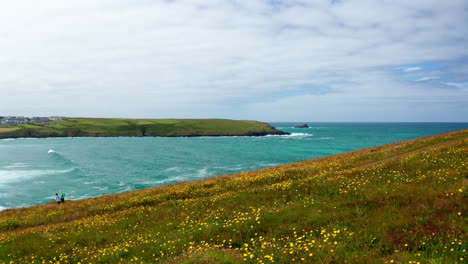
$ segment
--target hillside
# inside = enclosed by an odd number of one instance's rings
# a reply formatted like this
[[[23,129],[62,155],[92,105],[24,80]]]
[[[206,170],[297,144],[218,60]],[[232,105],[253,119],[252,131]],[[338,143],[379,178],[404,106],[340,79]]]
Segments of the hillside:
[[[254,171],[177,184],[77,201],[68,201],[58,205],[53,202],[44,205],[0,211],[0,263],[77,263],[334,263],[467,263],[468,165],[468,129],[449,133],[371,148]]]
[[[254,121],[238,120],[216,119],[127,119],[105,118],[64,118],[60,120],[42,124],[22,124],[11,127],[0,128],[0,138],[37,137],[55,137],[98,136],[173,136],[258,136],[270,134],[288,134],[278,130],[265,123]]]

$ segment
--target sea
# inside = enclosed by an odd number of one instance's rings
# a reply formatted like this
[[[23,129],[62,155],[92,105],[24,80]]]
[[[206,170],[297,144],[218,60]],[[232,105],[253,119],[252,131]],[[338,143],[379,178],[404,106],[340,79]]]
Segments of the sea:
[[[30,206],[54,201],[55,193],[62,191],[66,192],[66,199],[74,200],[159,186],[252,170],[341,153],[363,148],[438,134],[468,128],[468,123],[360,123],[274,122],[270,125],[292,134],[288,135],[251,137],[108,137],[38,138],[0,139],[0,211],[9,208]],[[302,123],[308,124],[310,128],[293,128]]]

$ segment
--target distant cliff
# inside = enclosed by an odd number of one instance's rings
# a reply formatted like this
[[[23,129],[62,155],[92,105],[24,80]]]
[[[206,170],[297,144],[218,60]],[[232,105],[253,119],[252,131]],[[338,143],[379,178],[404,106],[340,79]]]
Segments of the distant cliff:
[[[26,137],[31,138],[54,137],[98,137],[131,136],[139,137],[148,136],[177,137],[212,136],[250,136],[281,135],[290,134],[285,132],[278,130],[266,123],[255,121],[239,120],[217,119],[131,119],[109,118],[63,118],[62,120],[58,120],[51,124],[19,124],[14,126],[4,127],[0,127],[0,138],[15,138]]]

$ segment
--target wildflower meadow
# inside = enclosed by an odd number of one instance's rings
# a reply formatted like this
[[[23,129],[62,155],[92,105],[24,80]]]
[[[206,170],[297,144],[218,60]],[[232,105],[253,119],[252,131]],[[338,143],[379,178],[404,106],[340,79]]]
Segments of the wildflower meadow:
[[[56,204],[52,201],[46,204],[27,208],[10,209],[0,212],[0,263],[250,263],[467,263],[468,165],[468,129],[430,137],[417,139],[264,169],[136,191]]]

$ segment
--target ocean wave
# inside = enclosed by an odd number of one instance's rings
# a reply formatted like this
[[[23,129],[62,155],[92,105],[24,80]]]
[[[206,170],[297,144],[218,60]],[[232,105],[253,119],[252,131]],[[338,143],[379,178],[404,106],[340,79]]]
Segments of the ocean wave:
[[[305,133],[292,133],[288,135],[268,135],[265,137],[272,137],[289,138],[300,137],[313,136],[313,134]]]
[[[106,186],[94,186],[90,188],[97,190],[101,192],[103,191],[107,191],[108,189],[108,187]]]
[[[189,177],[180,176],[176,176],[174,177],[166,178],[161,180],[147,181],[142,182],[142,184],[148,185],[152,185],[156,186],[168,184],[184,181],[189,179]]]
[[[166,169],[163,171],[172,172],[182,172],[184,169],[180,167],[171,167]]]
[[[69,196],[68,200],[80,200],[88,198],[96,197],[97,196],[87,195],[84,195],[76,197],[70,196]]]
[[[9,208],[0,206],[0,211],[2,211],[7,209]]]
[[[210,171],[209,173],[209,168],[204,168],[191,172],[186,172],[183,174],[175,176],[166,176],[167,178],[155,180],[151,180],[142,182],[142,184],[148,185],[152,185],[154,186],[171,184],[179,182],[197,179],[204,178],[211,176],[213,175]]]
[[[74,168],[70,168],[72,169],[60,170],[0,170],[0,184],[2,184],[21,181],[38,177],[45,175],[49,175],[60,174],[68,173],[76,169]]]
[[[82,184],[88,185],[97,183],[97,181],[86,181],[81,183],[84,183]]]
[[[30,167],[30,165],[26,163],[13,163],[13,164],[5,166],[3,166],[3,168],[8,169],[23,168]]]
[[[236,165],[238,166],[232,166],[234,167],[228,166],[218,166],[212,168],[216,170],[231,171],[236,171],[244,169],[245,168],[241,165]]]
[[[272,167],[282,165],[278,163],[260,163],[259,166],[262,167]]]
[[[204,178],[210,175],[208,171],[208,168],[204,168],[199,170],[196,172],[196,176],[195,174],[194,177],[199,178]]]
[[[35,185],[44,184],[47,182],[43,181],[33,181],[32,184],[37,184]]]

